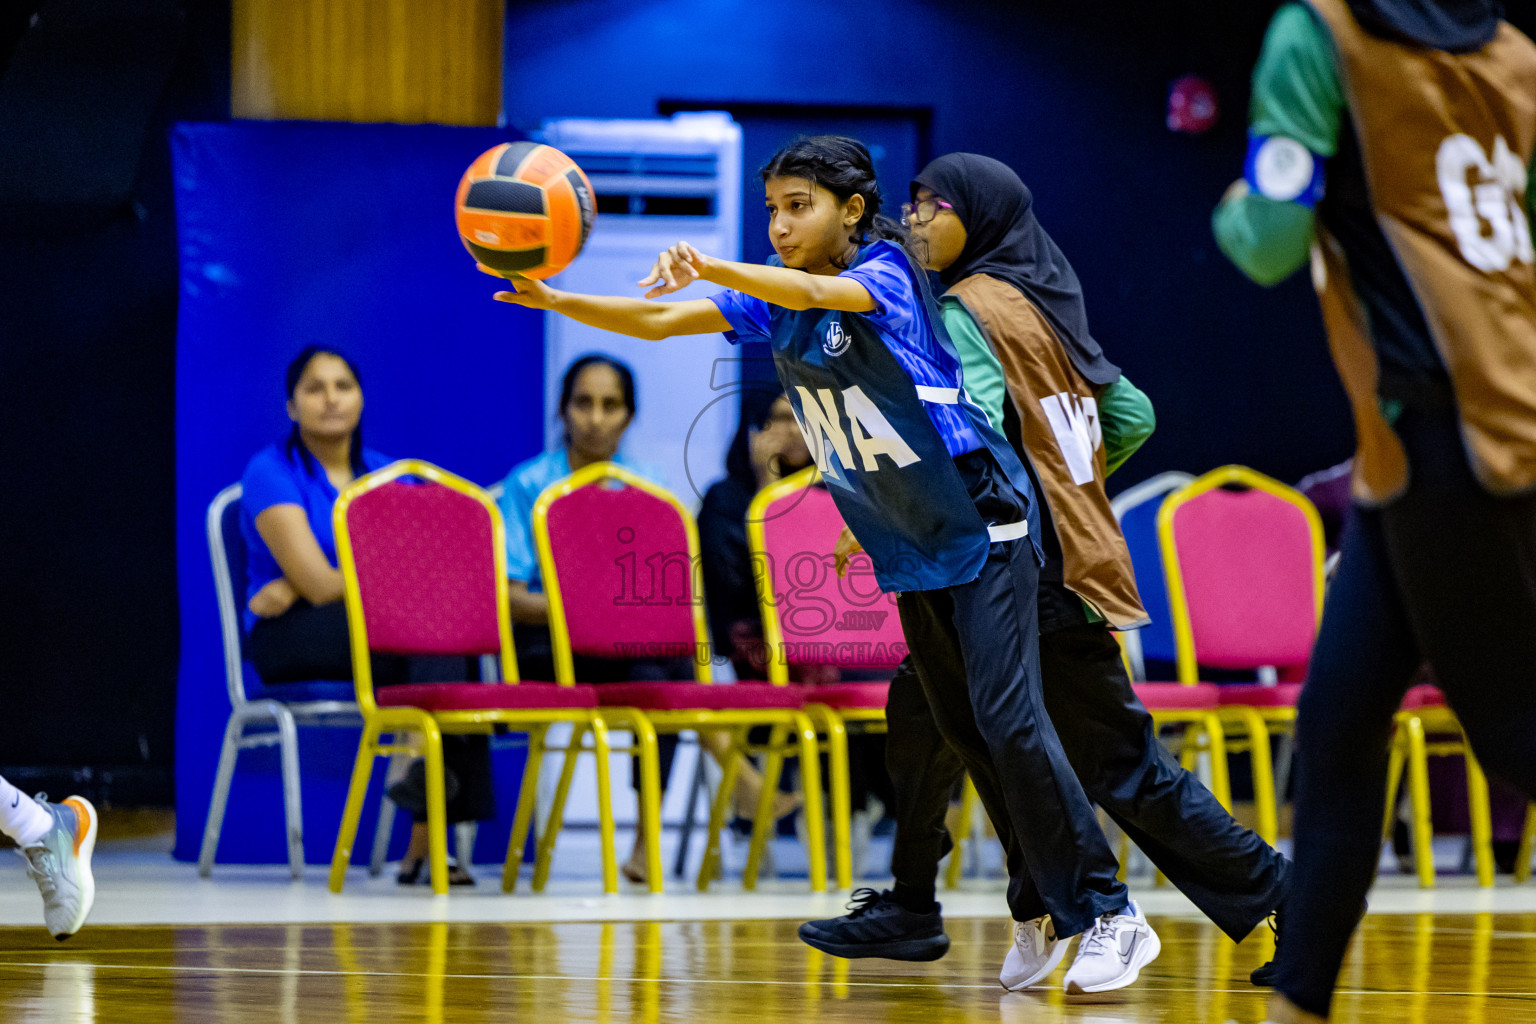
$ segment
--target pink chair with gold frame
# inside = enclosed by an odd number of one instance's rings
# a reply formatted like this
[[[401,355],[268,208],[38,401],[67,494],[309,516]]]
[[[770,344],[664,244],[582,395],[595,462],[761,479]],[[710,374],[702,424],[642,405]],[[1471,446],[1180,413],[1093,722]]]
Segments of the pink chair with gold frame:
[[[1158,513],[1158,531],[1174,632],[1178,683],[1200,685],[1200,666],[1227,669],[1256,669],[1270,665],[1283,675],[1303,676],[1320,619],[1324,592],[1324,544],[1321,522],[1311,502],[1297,490],[1247,467],[1231,465],[1212,470],[1167,496]],[[1301,684],[1220,684],[1221,715],[1246,733],[1246,743],[1228,747],[1249,752],[1254,783],[1257,832],[1273,845],[1278,833],[1277,797],[1269,747],[1270,728],[1290,729]]]
[[[545,733],[554,723],[569,723],[575,732],[566,757],[566,771],[573,769],[583,733],[593,734],[603,842],[604,891],[617,891],[617,870],[609,793],[607,719],[590,687],[519,682],[508,608],[504,526],[495,502],[480,488],[429,463],[404,459],[358,479],[340,494],[333,511],[339,564],[344,577],[356,696],[364,725],[331,866],[330,889],[341,892],[375,758],[400,753],[425,757],[430,876],[434,893],[448,893],[444,784],[441,738],[444,733],[489,733],[498,724],[529,735],[529,754],[512,831],[504,887],[510,889],[532,818],[535,788]],[[503,683],[450,682],[403,685],[375,690],[370,659],[372,654],[497,656]],[[560,819],[555,813],[541,841],[534,888],[542,886]]]
[[[723,777],[712,808],[706,849],[697,884],[703,891],[718,869],[721,833],[751,727],[769,726],[762,796],[756,810],[752,848],[742,877],[745,888],[754,889],[766,841],[773,826],[772,807],[784,756],[799,755],[811,888],[819,893],[827,887],[817,735],[800,693],[767,683],[714,684],[700,577],[698,533],[693,517],[671,492],[612,463],[596,463],[548,487],[534,504],[533,525],[548,602],[557,680],[575,682],[574,656],[654,660],[688,660],[692,679],[604,684],[595,688],[601,707],[637,707],[658,732],[717,730],[731,733],[733,754],[722,767]],[[661,877],[659,797],[642,793],[640,812],[646,828],[648,872],[655,885]],[[640,751],[645,771],[656,771],[655,751]]]

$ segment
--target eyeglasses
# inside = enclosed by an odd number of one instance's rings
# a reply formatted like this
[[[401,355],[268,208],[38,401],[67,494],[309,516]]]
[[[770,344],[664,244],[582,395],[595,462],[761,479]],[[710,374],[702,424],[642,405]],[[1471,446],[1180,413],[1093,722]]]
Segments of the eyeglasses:
[[[954,210],[953,204],[937,199],[926,199],[913,203],[903,203],[900,208],[902,226],[909,226],[914,223],[919,224],[927,224],[934,220],[940,208]]]

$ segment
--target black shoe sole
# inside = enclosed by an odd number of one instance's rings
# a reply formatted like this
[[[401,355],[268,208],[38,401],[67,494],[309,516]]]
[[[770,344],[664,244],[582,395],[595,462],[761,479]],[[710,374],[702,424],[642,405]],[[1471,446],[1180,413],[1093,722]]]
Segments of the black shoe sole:
[[[798,933],[801,940],[812,947],[841,958],[850,959],[877,958],[911,962],[926,962],[938,960],[948,952],[950,945],[949,937],[944,934],[925,938],[900,940],[881,943],[837,943],[808,931],[802,926]]]

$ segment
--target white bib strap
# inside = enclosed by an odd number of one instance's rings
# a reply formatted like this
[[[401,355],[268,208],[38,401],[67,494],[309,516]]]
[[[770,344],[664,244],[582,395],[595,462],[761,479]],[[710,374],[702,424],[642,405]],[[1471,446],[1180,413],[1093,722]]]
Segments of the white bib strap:
[[[1021,521],[1013,524],[988,526],[988,532],[990,541],[995,543],[1006,542],[1026,537],[1028,536],[1028,521]]]
[[[938,404],[954,405],[959,403],[960,388],[945,388],[922,385],[915,385],[917,396],[922,401]]]

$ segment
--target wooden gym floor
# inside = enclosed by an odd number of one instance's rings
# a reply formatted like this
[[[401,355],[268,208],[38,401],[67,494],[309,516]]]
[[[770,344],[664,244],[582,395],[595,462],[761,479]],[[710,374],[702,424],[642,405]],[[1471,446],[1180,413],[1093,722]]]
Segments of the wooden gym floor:
[[[35,926],[0,928],[0,1020],[7,1024],[227,1022],[375,1022],[588,1021],[931,1022],[944,1021],[1063,1022],[1256,1022],[1263,1019],[1263,995],[1246,983],[1247,972],[1272,952],[1267,928],[1236,947],[1201,919],[1152,917],[1163,944],[1161,956],[1132,988],[1102,1003],[1068,1001],[1058,988],[1032,995],[1004,994],[994,980],[1009,938],[1008,921],[992,917],[950,920],[953,949],[943,961],[918,965],[831,959],[797,942],[793,920],[171,926],[94,926],[62,945]],[[1371,915],[1345,969],[1335,1020],[1507,1024],[1536,1020],[1536,914],[1428,914]]]
[[[1004,994],[995,979],[1010,938],[1000,877],[977,877],[941,894],[953,949],[939,962],[915,965],[828,958],[796,940],[799,921],[839,913],[847,893],[808,894],[802,878],[766,880],[750,894],[732,877],[701,895],[684,879],[656,897],[637,889],[602,897],[596,884],[597,836],[568,829],[549,891],[502,895],[494,867],[480,867],[481,885],[442,897],[355,869],[340,896],[326,891],[324,867],[314,866],[296,883],[282,865],[219,865],[208,880],[171,858],[170,818],[119,811],[104,815],[96,858],[97,900],[87,928],[64,944],[44,932],[37,893],[18,859],[0,850],[0,1024],[228,1024],[556,1022],[855,1022],[942,1021],[1216,1024],[1261,1022],[1265,995],[1248,984],[1247,973],[1273,953],[1269,930],[1262,927],[1239,947],[1226,939],[1176,890],[1133,877],[1132,887],[1162,939],[1162,953],[1133,987],[1102,1003],[1067,1001],[1057,987],[1034,994]],[[1335,1020],[1404,1024],[1536,1024],[1536,884],[1479,889],[1465,876],[1443,875],[1434,891],[1421,890],[1386,861],[1343,976]],[[1461,846],[1452,839],[1437,850],[1443,869],[1455,870]],[[795,857],[799,844],[785,840],[781,860]]]

